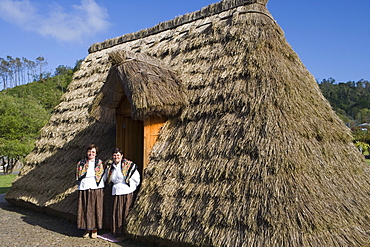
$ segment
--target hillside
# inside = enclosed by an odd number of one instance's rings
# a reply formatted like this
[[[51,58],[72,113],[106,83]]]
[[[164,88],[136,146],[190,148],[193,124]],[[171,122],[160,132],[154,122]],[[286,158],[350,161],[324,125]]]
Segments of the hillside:
[[[366,123],[370,123],[370,81],[362,80],[356,82],[352,81],[345,83],[336,83],[332,77],[328,79],[325,79],[318,84],[324,96],[329,102],[335,112],[352,131],[355,142],[362,142],[363,150],[367,149],[366,145],[370,144],[370,131],[360,125]]]
[[[46,124],[55,106],[60,102],[60,98],[66,91],[68,85],[72,79],[73,70],[71,69],[61,74],[49,78],[23,85],[1,91],[0,92],[0,156],[7,156],[11,158],[21,159],[31,152],[34,146],[34,142],[37,138],[39,134],[39,130]]]

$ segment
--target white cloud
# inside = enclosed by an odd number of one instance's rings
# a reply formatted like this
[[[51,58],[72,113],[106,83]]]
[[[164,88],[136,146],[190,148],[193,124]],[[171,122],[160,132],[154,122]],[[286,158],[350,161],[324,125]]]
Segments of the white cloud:
[[[98,33],[104,32],[110,25],[107,19],[109,17],[105,8],[99,5],[93,0],[81,0],[81,5],[73,5],[68,11],[58,4],[56,3],[51,3],[47,6],[42,6],[32,3],[28,0],[0,0],[0,17],[6,21],[14,24],[26,30],[36,32],[44,36],[48,36],[60,41],[68,41],[72,42],[85,40],[83,38],[91,37]]]
[[[27,0],[23,1],[1,0],[0,1],[0,17],[5,20],[9,22],[14,23],[20,26],[30,21],[35,15],[36,10],[34,6]]]

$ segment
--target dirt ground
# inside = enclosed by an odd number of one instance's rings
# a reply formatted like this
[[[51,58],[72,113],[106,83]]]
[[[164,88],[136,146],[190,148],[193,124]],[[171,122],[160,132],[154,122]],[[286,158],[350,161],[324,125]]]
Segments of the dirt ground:
[[[42,213],[18,207],[11,205],[4,200],[4,195],[0,195],[0,244],[2,247],[25,246],[107,246],[145,247],[153,247],[151,245],[135,242],[131,240],[127,240],[117,243],[113,243],[100,239],[85,239],[81,237],[84,231],[77,228],[75,223],[61,218],[55,217]],[[108,233],[103,231],[98,233]]]

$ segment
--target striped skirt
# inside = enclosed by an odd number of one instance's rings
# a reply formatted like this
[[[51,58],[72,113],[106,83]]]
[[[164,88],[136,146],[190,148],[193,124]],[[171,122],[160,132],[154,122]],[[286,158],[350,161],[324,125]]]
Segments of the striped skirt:
[[[126,219],[133,201],[133,193],[129,193],[131,194],[121,195],[115,195],[113,200],[112,217],[112,224],[111,229],[112,233],[116,235],[117,236],[123,235],[125,232],[125,227],[124,227]]]
[[[97,229],[102,229],[103,223],[103,189],[92,189],[87,190],[78,190],[78,202],[77,223],[77,227],[80,229],[90,230]]]

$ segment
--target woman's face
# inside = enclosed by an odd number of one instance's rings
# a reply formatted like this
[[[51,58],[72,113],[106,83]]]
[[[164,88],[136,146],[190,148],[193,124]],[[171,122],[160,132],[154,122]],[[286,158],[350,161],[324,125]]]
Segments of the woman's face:
[[[113,153],[113,160],[115,164],[119,164],[121,162],[122,158],[122,154],[120,153]]]
[[[95,148],[93,148],[87,151],[88,160],[94,160],[96,156],[96,152],[97,153]]]

